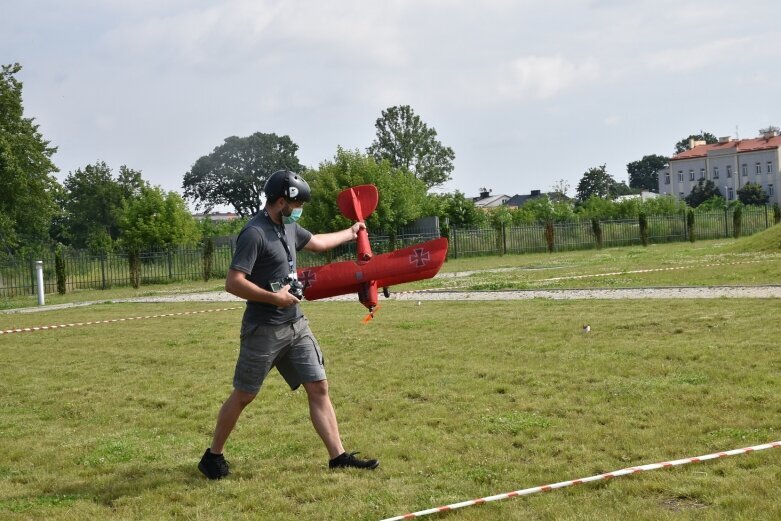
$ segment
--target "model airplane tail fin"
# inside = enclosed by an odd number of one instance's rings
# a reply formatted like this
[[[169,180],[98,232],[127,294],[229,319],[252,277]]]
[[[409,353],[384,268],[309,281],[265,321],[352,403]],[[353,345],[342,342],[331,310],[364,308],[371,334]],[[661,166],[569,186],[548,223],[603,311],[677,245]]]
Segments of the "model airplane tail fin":
[[[340,192],[337,198],[337,203],[342,214],[349,219],[360,222],[364,222],[365,218],[372,214],[376,208],[378,201],[378,192],[376,186],[369,184],[349,188]],[[373,255],[371,249],[366,229],[362,229],[358,231],[356,248],[359,262],[365,262],[371,259]]]
[[[352,187],[344,190],[337,196],[338,206],[342,214],[350,220],[362,222],[373,213],[376,208],[378,201],[378,192],[376,186],[369,184]]]

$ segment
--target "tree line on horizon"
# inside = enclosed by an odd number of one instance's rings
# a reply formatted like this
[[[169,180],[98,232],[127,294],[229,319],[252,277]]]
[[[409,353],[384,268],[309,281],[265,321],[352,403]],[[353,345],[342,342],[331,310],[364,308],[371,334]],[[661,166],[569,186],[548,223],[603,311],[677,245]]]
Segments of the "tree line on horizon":
[[[302,165],[297,156],[298,147],[289,136],[258,132],[246,137],[229,136],[210,153],[197,159],[183,177],[183,195],[149,184],[139,171],[122,164],[117,172],[100,160],[68,173],[61,185],[53,174],[59,171],[51,158],[58,149],[43,137],[33,119],[24,115],[21,83],[17,78],[21,65],[2,65],[0,82],[0,257],[27,250],[61,245],[98,252],[119,249],[132,253],[181,245],[196,245],[215,236],[236,234],[246,220],[259,211],[263,205],[262,189],[269,174],[283,168],[301,173],[314,189],[301,224],[316,233],[345,227],[349,224],[336,207],[336,194],[347,186],[374,183],[383,195],[375,212],[366,220],[369,229],[393,236],[399,228],[423,216],[436,215],[452,227],[489,226],[582,218],[610,219],[681,211],[687,204],[670,197],[645,201],[612,201],[619,195],[657,189],[658,172],[669,159],[654,154],[628,164],[629,184],[615,181],[603,165],[586,170],[578,184],[574,201],[568,197],[569,185],[563,180],[556,183],[549,194],[529,200],[517,210],[504,207],[483,211],[461,192],[439,194],[430,192],[451,179],[455,152],[438,140],[436,130],[425,123],[409,105],[389,107],[375,120],[376,138],[365,150],[338,148],[333,158],[322,161],[316,168]],[[186,199],[207,213],[216,206],[229,205],[242,218],[232,222],[196,221],[187,209]],[[703,200],[686,201],[690,206],[715,205],[716,191],[705,185],[695,190]],[[703,133],[689,137],[715,141],[713,134]],[[688,146],[688,136],[677,143],[676,148]]]

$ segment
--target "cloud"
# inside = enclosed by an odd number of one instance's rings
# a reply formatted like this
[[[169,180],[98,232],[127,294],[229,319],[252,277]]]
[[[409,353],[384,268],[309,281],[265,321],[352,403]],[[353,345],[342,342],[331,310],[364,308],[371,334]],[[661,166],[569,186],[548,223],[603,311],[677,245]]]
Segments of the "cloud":
[[[669,49],[648,54],[645,61],[650,68],[662,70],[668,72],[682,72],[703,69],[720,62],[731,62],[739,59],[750,51],[753,42],[752,38],[743,37],[739,38],[729,38],[707,42],[693,47]]]
[[[508,64],[503,72],[502,79],[499,83],[499,93],[504,100],[543,100],[552,98],[567,90],[582,84],[592,83],[599,78],[599,65],[595,59],[589,58],[578,62],[566,59],[561,56],[529,56],[517,59]]]
[[[132,19],[110,31],[105,38],[114,50],[129,50],[141,56],[157,51],[190,64],[205,64],[224,61],[227,55],[230,64],[266,63],[282,64],[313,53],[330,60],[359,61],[388,65],[394,65],[404,61],[405,55],[401,37],[396,33],[397,24],[385,21],[383,10],[378,8],[368,8],[356,1],[333,5],[328,3],[314,2],[310,3],[248,0],[229,0],[204,8],[193,7],[170,15]]]

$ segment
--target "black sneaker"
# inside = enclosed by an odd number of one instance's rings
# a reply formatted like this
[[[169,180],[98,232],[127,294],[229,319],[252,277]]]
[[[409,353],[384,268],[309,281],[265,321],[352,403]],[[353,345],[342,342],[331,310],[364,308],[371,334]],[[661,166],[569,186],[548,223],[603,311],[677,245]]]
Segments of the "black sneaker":
[[[229,475],[229,465],[222,454],[213,454],[208,447],[199,463],[198,468],[208,479],[212,480],[221,479]]]
[[[356,458],[357,452],[349,453],[345,452],[337,457],[329,461],[329,468],[333,469],[336,468],[350,468],[371,469],[376,469],[379,465],[379,461],[375,459],[361,460],[363,459]]]

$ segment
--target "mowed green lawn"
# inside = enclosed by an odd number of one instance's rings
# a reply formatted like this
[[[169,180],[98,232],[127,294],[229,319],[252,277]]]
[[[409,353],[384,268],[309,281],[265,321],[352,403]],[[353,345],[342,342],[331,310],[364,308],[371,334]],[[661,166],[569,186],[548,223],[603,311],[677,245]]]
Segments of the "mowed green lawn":
[[[324,350],[332,393],[346,447],[383,462],[376,472],[328,471],[326,453],[309,422],[304,391],[291,393],[274,371],[256,401],[247,409],[225,450],[234,474],[220,482],[207,482],[195,467],[210,438],[217,409],[230,390],[241,310],[151,319],[0,336],[0,519],[379,519],[455,502],[634,466],[781,440],[781,364],[778,334],[779,300],[713,300],[446,302],[385,301],[375,321],[361,325],[364,310],[357,302],[305,303],[304,308]],[[430,519],[466,520],[595,519],[781,519],[781,449],[662,470],[462,510]],[[24,315],[0,315],[0,329],[229,307],[236,304],[184,303],[180,304],[111,304]]]

